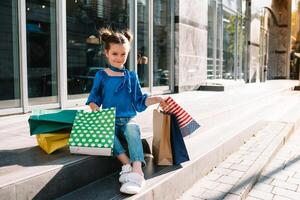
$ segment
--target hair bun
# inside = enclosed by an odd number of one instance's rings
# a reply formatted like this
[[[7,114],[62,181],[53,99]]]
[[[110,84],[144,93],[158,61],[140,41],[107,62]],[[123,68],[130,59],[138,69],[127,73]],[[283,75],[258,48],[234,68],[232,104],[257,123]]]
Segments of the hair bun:
[[[128,39],[129,42],[132,42],[133,37],[132,33],[128,30],[125,30],[122,32],[124,36]]]
[[[106,42],[113,33],[113,31],[107,28],[101,28],[99,31],[100,40],[104,42]]]

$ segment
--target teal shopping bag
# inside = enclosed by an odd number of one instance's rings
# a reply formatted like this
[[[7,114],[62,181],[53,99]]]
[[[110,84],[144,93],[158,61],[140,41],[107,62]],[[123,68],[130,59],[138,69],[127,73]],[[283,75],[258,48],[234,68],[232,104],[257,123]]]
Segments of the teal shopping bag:
[[[113,148],[114,143],[115,127],[115,112],[116,114],[115,108],[110,108],[108,109],[102,109],[101,111],[93,112],[86,112],[82,110],[78,111],[73,125],[69,141],[70,152],[76,154],[96,155],[111,156]]]
[[[47,133],[52,133],[57,131],[66,130],[71,130],[77,111],[78,110],[34,110],[28,121],[30,129],[30,133],[31,135]]]

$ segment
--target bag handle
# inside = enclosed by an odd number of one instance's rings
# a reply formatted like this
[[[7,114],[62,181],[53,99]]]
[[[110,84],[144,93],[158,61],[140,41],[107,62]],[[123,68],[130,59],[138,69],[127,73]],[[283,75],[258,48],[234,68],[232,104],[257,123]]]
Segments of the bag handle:
[[[156,109],[158,111],[165,114],[172,114],[167,111],[163,110],[161,106],[160,107],[160,103],[159,103]]]

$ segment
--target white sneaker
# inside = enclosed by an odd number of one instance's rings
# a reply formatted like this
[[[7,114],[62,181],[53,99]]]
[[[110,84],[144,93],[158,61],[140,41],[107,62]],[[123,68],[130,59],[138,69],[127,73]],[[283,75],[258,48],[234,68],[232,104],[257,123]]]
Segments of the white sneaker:
[[[142,188],[145,184],[145,180],[143,176],[137,173],[132,172],[128,174],[126,178],[125,183],[121,186],[120,191],[120,192],[128,194],[136,194],[140,192]]]
[[[120,175],[119,180],[120,183],[125,183],[125,182],[127,178],[126,178],[128,174],[132,171],[132,168],[130,164],[127,164],[122,166],[122,171],[118,174]]]

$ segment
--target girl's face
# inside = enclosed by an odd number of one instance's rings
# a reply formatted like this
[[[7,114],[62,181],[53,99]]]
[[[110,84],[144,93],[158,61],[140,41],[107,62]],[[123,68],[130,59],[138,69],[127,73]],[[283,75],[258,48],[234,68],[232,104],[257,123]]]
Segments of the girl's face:
[[[114,43],[110,44],[110,48],[109,50],[105,50],[105,53],[109,63],[113,66],[116,67],[121,68],[125,63],[126,62],[130,47],[129,43],[121,44],[112,44]]]

